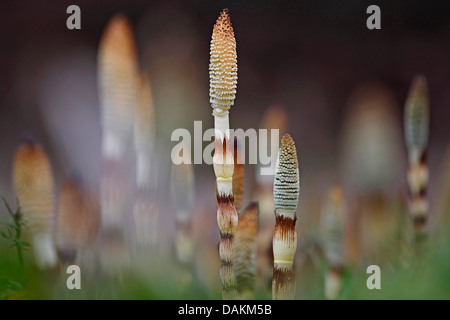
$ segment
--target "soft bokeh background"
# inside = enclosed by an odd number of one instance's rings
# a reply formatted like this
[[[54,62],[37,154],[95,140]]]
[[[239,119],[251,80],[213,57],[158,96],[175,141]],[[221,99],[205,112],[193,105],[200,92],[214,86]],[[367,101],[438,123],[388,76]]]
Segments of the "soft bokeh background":
[[[134,25],[142,69],[149,73],[154,95],[159,159],[158,195],[163,208],[160,214],[165,237],[169,238],[175,226],[169,196],[170,152],[175,143],[170,141],[172,130],[184,127],[193,132],[193,120],[203,120],[203,130],[213,126],[208,94],[209,44],[213,25],[220,11],[225,7],[229,8],[237,42],[239,77],[236,101],[230,112],[231,128],[258,128],[265,109],[272,104],[284,105],[289,118],[288,131],[296,141],[301,171],[300,225],[315,211],[331,182],[349,183],[342,157],[345,118],[363,88],[372,88],[381,95],[381,104],[388,105],[386,121],[393,124],[392,139],[399,141],[394,150],[381,151],[398,166],[392,172],[396,177],[392,192],[402,194],[405,190],[405,151],[403,146],[402,113],[405,100],[413,75],[423,73],[428,81],[431,105],[430,145],[428,154],[431,177],[430,195],[435,195],[437,177],[450,137],[450,10],[445,1],[378,1],[381,11],[381,30],[367,30],[366,25],[368,1],[282,1],[182,1],[100,0],[71,1],[49,0],[44,2],[25,0],[0,2],[0,195],[14,203],[10,174],[13,153],[24,131],[31,131],[49,153],[54,168],[57,185],[75,169],[94,188],[98,187],[101,135],[96,73],[97,47],[104,28],[111,16],[119,12],[126,14]],[[214,175],[211,166],[195,165],[197,203],[202,210],[194,214],[206,225],[198,230],[201,236],[218,238],[215,213]],[[67,30],[66,25],[66,9],[71,3],[81,7],[81,30]],[[247,166],[247,190],[254,182],[255,166]],[[245,201],[252,200],[248,192]]]

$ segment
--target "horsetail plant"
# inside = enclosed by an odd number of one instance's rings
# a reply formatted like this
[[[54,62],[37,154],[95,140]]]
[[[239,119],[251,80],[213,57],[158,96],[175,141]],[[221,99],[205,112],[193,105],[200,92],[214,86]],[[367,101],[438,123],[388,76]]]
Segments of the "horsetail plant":
[[[127,195],[127,173],[124,167],[124,161],[126,154],[127,142],[132,134],[137,95],[138,63],[136,44],[131,25],[127,18],[122,15],[115,15],[109,22],[105,29],[99,44],[98,61],[98,83],[101,112],[103,169],[100,185],[100,190],[102,222],[102,228],[120,228],[122,224],[122,217]]]
[[[409,210],[413,225],[416,240],[421,238],[427,235],[428,221],[428,206],[427,191],[429,175],[426,160],[426,152],[428,143],[429,127],[429,116],[430,110],[426,78],[420,74],[414,78],[405,104],[404,119],[404,127],[405,139],[408,152],[408,158],[409,168],[407,173],[409,192]]]
[[[270,284],[273,276],[273,263],[272,244],[274,223],[273,216],[273,210],[274,206],[273,199],[273,175],[266,175],[256,174],[256,189],[254,195],[259,204],[260,216],[260,225],[258,239],[257,267],[259,276],[257,286],[268,292],[271,290]],[[285,132],[288,125],[288,116],[285,109],[282,105],[270,105],[264,112],[259,128],[268,130],[269,133],[276,129],[279,132]],[[271,150],[271,163],[276,163],[276,159],[279,147],[273,145],[267,141],[267,150]],[[261,164],[257,170],[262,170]]]
[[[32,243],[36,264],[41,269],[53,268],[57,263],[57,257],[53,238],[55,201],[53,174],[50,162],[42,147],[31,139],[27,139],[20,144],[14,155],[12,171],[13,187],[24,218],[25,223],[32,236]]]
[[[235,281],[232,264],[233,239],[238,223],[238,216],[234,204],[234,198],[232,188],[234,165],[230,139],[229,124],[229,119],[228,115],[230,107],[234,104],[237,84],[237,65],[236,44],[228,10],[224,8],[214,26],[211,43],[209,71],[210,79],[210,101],[213,111],[215,125],[214,152],[213,163],[216,180],[216,192],[218,207],[217,218],[221,236],[219,251],[221,263],[220,275],[222,286],[222,299],[231,299],[236,297]]]
[[[122,15],[116,15],[109,22],[100,41],[98,57],[98,81],[101,111],[101,121],[103,132],[102,142],[103,156],[107,158],[117,159],[123,157],[126,147],[127,139],[131,136],[137,95],[138,63],[136,46],[132,28],[130,23],[126,17]]]
[[[273,250],[274,260],[272,290],[272,298],[275,300],[289,300],[294,298],[295,294],[295,282],[293,268],[294,264],[294,260],[297,244],[297,235],[295,230],[296,220],[296,211],[298,202],[300,186],[300,181],[298,163],[295,144],[290,135],[286,134],[281,138],[281,144],[278,155],[274,178],[274,198],[275,216],[276,220],[275,224],[273,240]]]

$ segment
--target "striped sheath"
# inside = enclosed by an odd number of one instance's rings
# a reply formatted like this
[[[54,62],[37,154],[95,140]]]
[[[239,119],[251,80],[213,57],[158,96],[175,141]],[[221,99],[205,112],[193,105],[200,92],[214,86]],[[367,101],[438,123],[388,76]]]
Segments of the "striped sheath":
[[[234,236],[238,223],[238,216],[234,204],[234,199],[232,191],[232,178],[234,169],[233,162],[233,157],[230,150],[231,146],[229,140],[225,138],[222,145],[219,140],[215,140],[215,151],[213,161],[214,169],[216,176],[217,189],[216,193],[217,203],[217,219],[220,232],[220,236],[219,253],[221,262],[220,277],[222,284],[222,295],[223,299],[232,299],[236,298],[237,294],[235,286],[235,279],[233,271],[232,260],[233,244]]]
[[[430,110],[427,85],[425,77],[419,75],[414,78],[405,104],[404,121],[405,140],[408,152],[408,158],[409,166],[407,174],[409,191],[409,210],[414,229],[416,239],[426,236],[428,225],[428,204],[427,191],[429,175],[426,160],[426,151],[428,143],[429,127],[429,116]]]
[[[217,194],[217,219],[221,237],[219,248],[219,253],[221,262],[220,277],[222,285],[222,299],[232,299],[236,297],[235,281],[232,264],[233,239],[238,223],[238,216],[234,205],[233,186],[234,161],[229,133],[229,119],[228,115],[230,107],[234,104],[237,84],[237,65],[236,44],[229,14],[228,9],[224,9],[214,25],[210,49],[210,62],[209,66],[210,84],[210,102],[213,109],[215,132],[213,165],[216,178]]]
[[[277,161],[274,178],[274,190],[275,224],[273,240],[273,246],[274,264],[272,288],[272,298],[275,300],[293,299],[295,295],[295,284],[293,268],[295,255],[297,244],[297,235],[295,230],[296,220],[296,212],[300,188],[300,181],[297,156],[295,144],[290,135],[285,134],[282,138]]]
[[[240,216],[235,236],[233,254],[233,266],[236,279],[238,294],[238,299],[245,300],[254,299],[256,275],[256,261],[257,243],[258,229],[259,207],[257,202],[252,202],[245,208]]]
[[[15,152],[12,169],[13,187],[19,203],[21,213],[23,214],[26,225],[32,236],[32,245],[37,266],[41,269],[54,267],[57,263],[57,259],[53,235],[55,220],[55,198],[53,174],[50,162],[42,147],[30,140],[22,143]]]
[[[132,133],[137,93],[137,84],[138,70],[137,51],[132,28],[130,23],[127,18],[122,15],[116,15],[109,22],[105,29],[99,45],[98,60],[98,82],[101,111],[101,121],[103,132],[102,151],[104,158],[115,159],[119,159],[123,157],[126,148],[126,144]]]
[[[338,186],[333,186],[330,190],[324,207],[322,211],[321,222],[321,229],[322,233],[325,257],[327,261],[327,268],[325,282],[325,295],[327,299],[336,299],[338,296],[341,288],[342,274],[342,270],[344,262],[344,241],[345,235],[344,230],[346,209],[342,189]]]

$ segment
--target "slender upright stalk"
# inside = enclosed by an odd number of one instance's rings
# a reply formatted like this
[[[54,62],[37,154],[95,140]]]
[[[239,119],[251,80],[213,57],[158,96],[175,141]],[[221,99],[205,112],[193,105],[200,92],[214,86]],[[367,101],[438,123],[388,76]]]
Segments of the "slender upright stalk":
[[[137,102],[134,123],[134,143],[136,155],[136,184],[138,188],[150,190],[151,182],[151,157],[155,142],[155,122],[153,96],[149,78],[146,74],[142,74],[138,79]]]
[[[258,290],[262,290],[267,293],[271,292],[271,283],[273,275],[273,259],[272,246],[274,222],[273,215],[274,206],[273,199],[273,175],[262,175],[261,172],[263,165],[261,164],[258,169],[258,174],[255,175],[256,188],[254,196],[259,203],[260,219],[260,225],[258,239],[258,248],[257,261],[258,275],[257,284]],[[273,130],[278,130],[278,133],[285,133],[288,125],[288,116],[284,107],[280,105],[270,105],[264,112],[259,128],[267,130],[269,137]],[[271,163],[276,163],[279,146],[271,143],[269,138],[266,145],[267,150],[270,151]]]
[[[235,282],[232,265],[233,238],[238,222],[238,216],[234,204],[234,198],[232,188],[232,180],[234,169],[234,164],[230,140],[228,112],[230,108],[234,103],[237,83],[237,65],[236,44],[228,10],[224,9],[217,20],[213,30],[210,52],[210,100],[215,121],[215,150],[213,159],[214,171],[216,176],[218,209],[217,218],[221,236],[219,251],[221,262],[220,276],[223,290],[222,297],[227,299],[236,297]]]
[[[273,240],[274,267],[273,271],[272,296],[273,300],[282,300],[293,299],[295,295],[295,282],[293,268],[294,264],[294,260],[297,244],[297,234],[295,230],[296,220],[296,212],[299,195],[300,185],[300,181],[297,156],[295,144],[290,135],[286,134],[282,138],[277,161],[274,178],[274,199],[275,215],[276,219]]]
[[[132,28],[130,23],[126,17],[122,15],[116,15],[109,22],[102,36],[99,47],[98,58],[98,84],[101,109],[102,139],[102,153],[104,158],[113,159],[121,159],[124,155],[127,146],[127,142],[130,137],[132,132],[137,95],[138,63],[136,46]]]
[[[134,146],[136,158],[136,177],[135,182],[136,190],[134,196],[133,216],[134,218],[135,234],[137,247],[140,249],[151,247],[155,247],[157,243],[157,236],[156,227],[158,216],[156,193],[157,176],[155,168],[155,123],[153,95],[149,78],[146,74],[141,74],[138,79],[137,102],[134,120]]]
[[[426,160],[426,152],[428,143],[429,127],[429,114],[430,110],[427,85],[426,80],[424,76],[419,75],[414,78],[405,104],[404,121],[405,139],[408,152],[408,158],[409,168],[407,173],[409,190],[409,210],[411,219],[413,224],[415,239],[417,240],[427,236],[428,230],[428,204],[427,191],[429,175]]]

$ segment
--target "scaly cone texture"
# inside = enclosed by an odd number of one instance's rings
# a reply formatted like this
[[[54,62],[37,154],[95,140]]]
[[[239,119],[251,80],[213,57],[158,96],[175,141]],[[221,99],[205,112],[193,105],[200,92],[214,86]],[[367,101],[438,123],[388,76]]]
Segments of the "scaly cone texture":
[[[295,295],[295,283],[293,270],[294,260],[297,244],[297,235],[295,229],[296,219],[296,211],[298,202],[300,187],[300,181],[297,156],[295,144],[290,135],[285,134],[282,138],[277,161],[274,178],[274,199],[275,215],[276,219],[273,240],[273,246],[274,264],[272,288],[272,298],[275,300],[282,300],[293,299]]]
[[[151,181],[150,168],[151,156],[154,145],[155,126],[154,107],[152,92],[150,82],[148,76],[143,73],[138,80],[137,102],[134,123],[134,144],[136,152],[137,161],[136,170],[136,183],[138,188],[149,188]]]
[[[414,228],[415,237],[417,238],[427,235],[428,219],[428,201],[427,196],[428,176],[428,169],[425,156],[428,142],[429,126],[429,116],[430,110],[426,78],[420,75],[414,78],[405,104],[404,121],[405,139],[408,151],[409,168],[407,173],[409,189],[409,209]]]
[[[325,286],[325,295],[327,299],[336,299],[338,296],[341,288],[342,276],[342,270],[344,263],[344,248],[345,234],[344,229],[346,217],[346,207],[342,190],[339,186],[333,186],[330,191],[324,207],[322,211],[321,222],[321,229],[322,233],[325,256],[328,265],[328,269],[326,273]]]
[[[74,256],[72,260],[68,255],[76,255],[85,248],[95,242],[99,230],[100,222],[99,208],[94,200],[81,186],[79,180],[72,178],[67,178],[64,182],[60,191],[59,204],[59,211],[57,219],[56,241],[58,252],[61,256],[68,258],[69,262],[79,261]]]
[[[103,143],[102,141],[103,156],[107,158],[117,159],[123,157],[126,147],[127,140],[132,133],[133,120],[137,94],[137,79],[138,71],[137,52],[132,28],[127,18],[121,15],[116,15],[109,22],[100,41],[98,57],[98,81],[101,110],[101,120],[103,131]]]
[[[189,265],[193,262],[193,255],[194,251],[192,233],[192,215],[194,208],[195,196],[194,192],[195,185],[193,167],[191,163],[182,163],[178,165],[173,164],[172,166],[171,179],[172,197],[176,212],[177,233],[175,243],[175,247],[178,259],[182,263]]]
[[[430,109],[428,95],[427,83],[425,77],[421,75],[417,75],[413,80],[405,105],[404,121],[405,139],[409,154],[409,160],[411,164],[417,165],[420,161],[421,155],[427,147],[429,131],[429,117]]]
[[[234,202],[235,207],[238,214],[241,210],[243,202],[245,182],[245,170],[244,163],[240,163],[238,156],[240,151],[239,149],[237,137],[235,137],[234,142],[234,170],[232,184],[233,192],[235,201]]]
[[[209,67],[210,79],[210,102],[214,111],[212,112],[216,116],[221,116],[228,113],[228,111],[234,103],[236,93],[237,81],[237,63],[236,44],[233,30],[229,14],[228,9],[224,9],[221,13],[214,26],[211,43],[210,52],[210,63]]]
[[[210,50],[210,99],[215,120],[215,150],[213,160],[214,170],[216,177],[218,211],[217,209],[217,219],[221,237],[219,251],[221,262],[220,278],[222,283],[222,298],[231,299],[236,297],[235,281],[233,272],[232,261],[233,238],[238,222],[238,216],[234,204],[234,198],[232,190],[232,181],[234,169],[234,164],[229,133],[229,124],[228,111],[234,103],[237,83],[237,67],[236,44],[228,10],[224,8],[214,26]]]
[[[254,299],[256,275],[256,264],[257,242],[258,228],[259,208],[257,202],[252,202],[245,208],[240,216],[235,236],[233,254],[233,266],[236,279],[238,294],[238,299],[245,300]]]
[[[55,206],[53,173],[50,162],[42,147],[31,141],[26,141],[19,146],[15,153],[12,170],[14,190],[19,203],[20,209],[25,219],[26,225],[32,236],[32,245],[37,266],[42,269],[50,268],[56,265],[57,261],[57,257],[53,239],[54,217]]]

